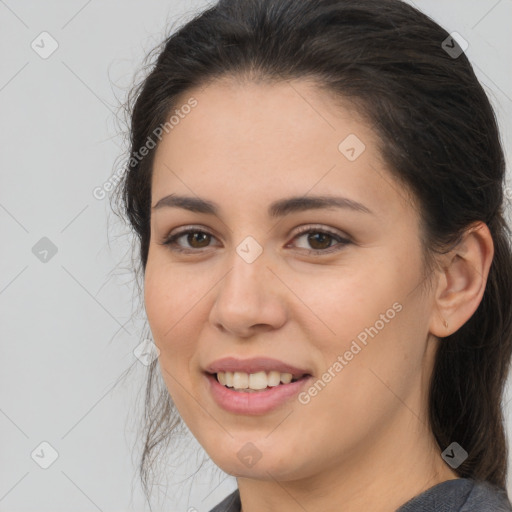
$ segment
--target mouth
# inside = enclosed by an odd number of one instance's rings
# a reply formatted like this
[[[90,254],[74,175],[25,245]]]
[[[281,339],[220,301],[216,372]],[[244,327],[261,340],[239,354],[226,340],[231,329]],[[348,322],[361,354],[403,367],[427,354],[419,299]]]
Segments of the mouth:
[[[264,392],[270,389],[285,386],[300,381],[309,379],[312,374],[304,373],[300,374],[284,373],[276,371],[261,371],[253,373],[239,372],[219,372],[213,373],[205,372],[211,377],[215,379],[219,384],[232,391],[243,393],[259,393]]]
[[[245,374],[241,372],[219,372],[214,373],[204,372],[206,391],[218,406],[233,414],[254,416],[267,414],[291,402],[314,378],[309,374],[282,374],[276,371],[277,375],[272,375],[272,370],[268,376],[257,375],[264,372],[259,372],[252,374]],[[283,382],[281,382],[281,375],[284,375]],[[254,387],[260,389],[252,389]]]
[[[230,356],[219,359],[211,363],[203,369],[205,380],[206,391],[218,406],[231,413],[246,415],[259,415],[268,413],[288,403],[313,380],[312,371],[309,367],[299,367],[279,359],[263,356],[242,359]]]

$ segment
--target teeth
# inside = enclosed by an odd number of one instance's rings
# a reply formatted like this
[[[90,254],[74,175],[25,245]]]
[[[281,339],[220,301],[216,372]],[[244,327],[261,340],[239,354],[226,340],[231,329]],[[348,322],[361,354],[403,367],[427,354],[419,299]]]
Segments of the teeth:
[[[248,383],[247,387],[254,390],[258,390],[265,389],[268,385],[268,378],[266,372],[263,371],[252,374],[249,374]]]
[[[238,372],[234,372],[233,377],[233,387],[236,389],[245,389],[249,387],[249,375],[246,373]]]
[[[262,371],[250,374],[243,372],[217,372],[217,379],[222,385],[239,390],[262,390],[268,387],[273,387],[277,386],[281,383],[286,384],[290,383],[293,379],[292,373],[281,373],[277,371],[271,371],[269,372]]]

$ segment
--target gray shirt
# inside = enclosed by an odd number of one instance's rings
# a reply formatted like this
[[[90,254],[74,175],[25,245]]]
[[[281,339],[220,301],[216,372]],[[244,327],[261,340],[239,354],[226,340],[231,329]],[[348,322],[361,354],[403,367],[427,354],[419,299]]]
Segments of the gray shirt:
[[[486,482],[463,478],[449,480],[436,485],[408,501],[394,512],[512,512],[512,507],[505,491]],[[237,489],[209,512],[240,512],[241,505],[239,491]]]

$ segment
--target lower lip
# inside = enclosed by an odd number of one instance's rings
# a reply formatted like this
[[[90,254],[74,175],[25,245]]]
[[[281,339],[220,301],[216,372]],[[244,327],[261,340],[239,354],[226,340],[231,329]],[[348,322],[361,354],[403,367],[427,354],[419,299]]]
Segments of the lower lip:
[[[226,387],[218,382],[215,375],[209,374],[204,374],[209,384],[209,389],[215,401],[219,406],[228,411],[233,413],[249,415],[257,415],[266,413],[277,408],[299,393],[302,388],[313,378],[309,376],[287,384],[282,384],[265,390],[254,392],[238,392]]]

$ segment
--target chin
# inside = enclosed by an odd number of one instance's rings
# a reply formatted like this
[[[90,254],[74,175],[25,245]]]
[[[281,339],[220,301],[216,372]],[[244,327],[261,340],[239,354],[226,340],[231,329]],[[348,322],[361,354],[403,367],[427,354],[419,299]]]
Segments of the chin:
[[[268,455],[260,452],[260,458],[256,459],[258,455],[255,450],[252,456],[250,455],[252,448],[247,446],[243,449],[234,451],[229,453],[224,452],[217,457],[215,453],[211,458],[216,465],[224,472],[235,477],[255,479],[258,480],[275,480],[283,481],[299,479],[306,476],[302,470],[291,463],[290,458],[290,454],[284,453],[279,453],[274,450]]]

